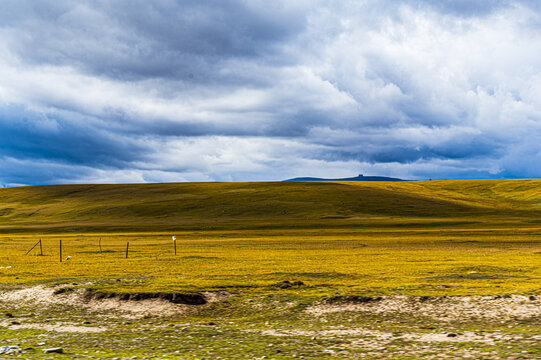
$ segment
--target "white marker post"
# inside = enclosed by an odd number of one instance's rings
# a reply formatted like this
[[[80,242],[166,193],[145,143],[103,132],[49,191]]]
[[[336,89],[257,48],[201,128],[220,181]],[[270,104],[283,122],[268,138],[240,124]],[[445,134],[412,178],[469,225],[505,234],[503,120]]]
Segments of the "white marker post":
[[[172,238],[174,245],[174,255],[176,256],[177,251],[176,250],[176,236],[172,236]]]

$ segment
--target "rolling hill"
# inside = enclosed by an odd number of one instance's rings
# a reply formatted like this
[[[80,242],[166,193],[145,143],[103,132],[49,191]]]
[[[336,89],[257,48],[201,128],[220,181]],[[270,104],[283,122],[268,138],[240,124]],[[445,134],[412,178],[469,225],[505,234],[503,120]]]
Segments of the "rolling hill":
[[[183,183],[96,185],[67,185],[37,186],[0,189],[0,232],[42,232],[155,231],[175,229],[217,229],[330,227],[375,226],[382,221],[393,223],[415,219],[445,219],[458,218],[467,221],[478,218],[493,218],[497,222],[505,221],[537,222],[541,216],[541,180],[473,180],[467,181],[364,182],[269,182],[247,183]]]

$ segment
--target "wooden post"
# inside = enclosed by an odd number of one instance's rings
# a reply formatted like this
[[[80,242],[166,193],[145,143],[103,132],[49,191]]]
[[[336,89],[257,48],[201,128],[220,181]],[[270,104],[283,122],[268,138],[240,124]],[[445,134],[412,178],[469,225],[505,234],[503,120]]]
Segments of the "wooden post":
[[[62,241],[60,238],[59,243],[59,251],[60,261],[62,264]]]
[[[177,239],[173,240],[174,244],[174,254],[176,257],[177,252],[176,245],[176,240]]]
[[[43,256],[42,243],[41,237],[39,241],[40,247],[40,256]]]
[[[128,258],[129,246],[129,240],[127,243],[126,249],[126,253],[125,258],[127,259]]]
[[[100,256],[101,255],[102,255],[101,238],[100,236],[99,241]]]
[[[40,242],[39,240],[25,255],[28,255]]]

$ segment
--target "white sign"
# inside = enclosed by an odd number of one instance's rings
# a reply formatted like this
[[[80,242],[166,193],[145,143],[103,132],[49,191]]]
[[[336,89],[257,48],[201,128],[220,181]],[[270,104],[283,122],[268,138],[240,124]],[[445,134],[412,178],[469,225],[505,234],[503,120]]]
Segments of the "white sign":
[[[176,236],[172,236],[173,241],[177,240],[176,239]]]

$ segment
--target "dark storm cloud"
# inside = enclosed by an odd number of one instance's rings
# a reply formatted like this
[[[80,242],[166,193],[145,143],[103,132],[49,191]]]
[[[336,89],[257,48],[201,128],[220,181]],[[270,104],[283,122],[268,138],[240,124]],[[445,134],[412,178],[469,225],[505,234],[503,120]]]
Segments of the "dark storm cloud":
[[[3,173],[1,178],[2,182],[2,186],[21,186],[30,184],[33,185],[45,185],[71,181],[75,178],[89,178],[93,173],[92,168],[86,168],[81,166],[65,165],[52,161],[24,161],[12,158],[4,158],[0,160],[0,164]]]
[[[421,160],[426,161],[437,159],[449,159],[454,160],[480,158],[500,153],[503,147],[497,142],[480,134],[460,133],[446,140],[442,139],[430,145],[415,145],[422,142],[418,140],[413,142],[407,139],[399,140],[393,135],[381,135],[372,134],[364,136],[357,136],[348,139],[343,133],[334,138],[329,134],[318,142],[327,146],[323,149],[311,155],[316,158],[321,158],[331,161],[346,160],[365,161],[371,163],[394,163],[407,164]]]
[[[481,2],[456,0],[352,1],[119,1],[4,1],[0,13],[0,143],[1,184],[83,182],[281,179],[296,176],[347,176],[360,171],[410,178],[538,176],[541,170],[532,165],[541,160],[541,154],[535,150],[541,133],[541,102],[538,98],[541,81],[541,18],[537,1],[488,0]]]
[[[109,166],[120,167],[137,158],[149,150],[131,138],[122,138],[89,126],[87,119],[81,118],[76,123],[72,119],[78,115],[71,115],[71,121],[66,121],[63,117],[36,113],[20,107],[8,107],[0,109],[0,131],[2,138],[0,145],[0,151],[4,156],[22,159],[32,159],[50,161],[54,161],[65,164],[89,166]]]
[[[273,57],[279,44],[296,35],[304,26],[303,14],[275,5],[252,4],[235,1],[164,1],[158,2],[136,1],[92,2],[60,1],[49,7],[42,2],[36,6],[32,3],[18,2],[12,4],[15,12],[28,15],[4,20],[26,36],[16,36],[12,45],[20,59],[35,64],[51,64],[76,67],[87,73],[114,78],[132,80],[154,78],[178,79],[190,82],[216,82],[227,75],[221,75],[220,70],[230,58],[257,58],[269,61],[288,62],[280,57]]]

